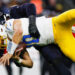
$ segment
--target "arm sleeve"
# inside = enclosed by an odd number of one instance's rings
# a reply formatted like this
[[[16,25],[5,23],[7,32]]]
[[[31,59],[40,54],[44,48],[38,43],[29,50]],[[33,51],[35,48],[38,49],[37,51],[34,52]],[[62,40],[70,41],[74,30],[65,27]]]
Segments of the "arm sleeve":
[[[7,39],[7,51],[8,53],[12,51],[10,51],[11,49],[12,44],[10,40]]]
[[[16,44],[13,42],[8,40],[7,49],[8,53],[13,54],[14,54],[15,51],[18,46],[18,44]]]

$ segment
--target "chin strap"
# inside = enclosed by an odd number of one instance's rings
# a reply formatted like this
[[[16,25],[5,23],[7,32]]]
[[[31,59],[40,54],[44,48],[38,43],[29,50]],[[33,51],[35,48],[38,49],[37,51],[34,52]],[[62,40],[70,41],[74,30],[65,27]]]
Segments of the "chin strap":
[[[40,34],[36,26],[36,17],[34,15],[30,15],[32,16],[29,16],[29,32],[31,36],[35,38],[39,38],[40,36]]]

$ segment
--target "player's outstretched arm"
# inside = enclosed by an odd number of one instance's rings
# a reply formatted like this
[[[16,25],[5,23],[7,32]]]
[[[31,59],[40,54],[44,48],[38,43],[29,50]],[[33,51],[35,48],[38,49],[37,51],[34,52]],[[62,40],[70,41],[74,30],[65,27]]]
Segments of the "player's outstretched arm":
[[[32,60],[31,59],[27,50],[26,51],[26,47],[25,43],[20,43],[16,49],[14,53],[13,58],[15,63],[18,67],[22,66],[25,67],[32,68],[33,64]]]
[[[30,57],[28,52],[26,51],[25,50],[22,56],[24,58],[20,58],[20,57],[16,55],[17,56],[13,56],[13,58],[15,61],[16,65],[25,67],[32,68],[33,67],[33,63]]]
[[[30,68],[32,68],[33,64],[33,63],[30,57],[28,52],[27,51],[23,54],[23,58],[21,63],[23,67],[24,66]]]

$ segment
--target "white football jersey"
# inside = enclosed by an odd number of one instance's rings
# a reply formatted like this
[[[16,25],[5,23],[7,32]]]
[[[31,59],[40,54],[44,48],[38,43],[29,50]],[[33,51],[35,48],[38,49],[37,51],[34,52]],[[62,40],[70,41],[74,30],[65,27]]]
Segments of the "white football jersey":
[[[54,41],[53,29],[52,24],[52,18],[47,18],[44,16],[42,17],[40,17],[36,18],[36,23],[38,30],[40,34],[40,38],[38,39],[36,39],[30,36],[29,31],[29,19],[27,18],[22,18],[20,19],[22,24],[23,34],[23,42],[25,42],[26,43],[28,47],[35,45],[33,44],[41,45],[45,45],[53,43]],[[12,37],[14,33],[13,27],[13,23],[14,19],[9,19],[11,20],[8,20],[6,24],[7,24],[7,25],[6,29],[8,34],[11,39],[12,39]]]

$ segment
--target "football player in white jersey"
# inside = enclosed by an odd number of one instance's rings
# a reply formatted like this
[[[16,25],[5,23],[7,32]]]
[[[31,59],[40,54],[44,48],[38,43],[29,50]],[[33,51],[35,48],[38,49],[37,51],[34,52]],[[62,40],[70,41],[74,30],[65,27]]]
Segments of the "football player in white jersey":
[[[27,47],[36,46],[43,46],[53,43],[57,44],[60,48],[61,50],[64,54],[75,62],[75,50],[74,50],[75,48],[74,43],[75,45],[75,40],[72,34],[72,25],[74,25],[75,23],[75,15],[70,13],[75,13],[75,9],[71,9],[73,10],[70,10],[61,14],[61,15],[54,17],[50,18],[46,18],[45,16],[37,18],[36,21],[37,27],[40,34],[40,38],[35,38],[31,37],[30,33],[29,32],[29,27],[28,29],[29,22],[28,18],[16,19],[11,19],[7,21],[5,25],[7,33],[10,43],[9,42],[8,47],[11,47],[7,49],[8,51],[8,53],[2,58],[0,60],[3,63],[9,62],[9,60],[13,55],[14,52],[18,45],[21,41],[25,43],[26,45],[26,49]],[[49,56],[49,55],[50,54],[46,55]],[[64,33],[64,37],[63,35]]]
[[[39,39],[38,37],[37,39],[30,36],[28,29],[29,21],[27,18],[17,19],[11,19],[7,21],[5,25],[7,34],[7,36],[10,42],[8,43],[7,48],[8,53],[6,55],[4,59],[2,57],[0,60],[1,63],[5,63],[10,61],[6,58],[9,58],[10,59],[14,53],[14,52],[18,45],[21,41],[25,43],[26,44],[26,48],[30,47],[34,45],[42,45],[43,46],[53,42],[54,40],[53,31],[52,26],[51,22],[52,24],[51,20],[52,22],[51,18],[46,18],[43,16],[44,17],[37,18],[37,26],[39,30],[41,35]],[[42,24],[41,26],[40,28],[40,24]],[[51,29],[51,33],[50,31]],[[46,30],[48,31],[45,31]],[[45,37],[46,36],[48,37]]]

